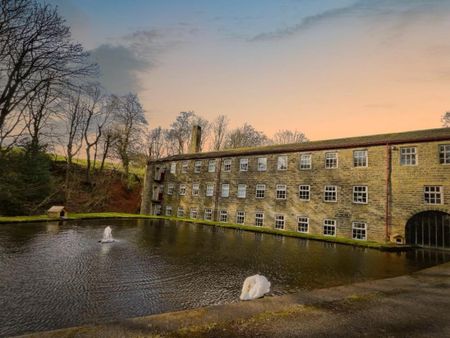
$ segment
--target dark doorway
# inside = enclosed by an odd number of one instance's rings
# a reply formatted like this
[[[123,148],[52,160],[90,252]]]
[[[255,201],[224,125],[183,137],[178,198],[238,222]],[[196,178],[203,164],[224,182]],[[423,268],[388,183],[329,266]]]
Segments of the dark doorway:
[[[425,211],[427,212],[422,212],[415,215],[407,222],[405,232],[406,244],[415,245],[420,247],[450,250],[450,214],[438,211]]]

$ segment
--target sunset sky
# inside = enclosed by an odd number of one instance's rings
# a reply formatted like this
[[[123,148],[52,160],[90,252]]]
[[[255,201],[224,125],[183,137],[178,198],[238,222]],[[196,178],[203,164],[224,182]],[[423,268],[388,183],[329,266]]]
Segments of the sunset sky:
[[[219,114],[228,115],[234,128],[247,122],[270,136],[279,129],[302,130],[311,140],[441,127],[440,116],[450,109],[450,1],[391,0],[387,1],[309,0],[134,0],[121,1],[101,0],[52,0],[72,28],[73,36],[89,50],[102,68],[101,80],[106,89],[114,93],[137,92],[141,99],[151,127],[167,127],[180,111],[192,110],[205,118],[212,119]]]

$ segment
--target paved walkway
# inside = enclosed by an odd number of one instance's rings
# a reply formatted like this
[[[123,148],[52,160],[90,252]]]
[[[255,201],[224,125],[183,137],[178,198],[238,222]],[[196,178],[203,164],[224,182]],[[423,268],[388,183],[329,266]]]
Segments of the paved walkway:
[[[362,337],[450,337],[450,262],[410,275],[312,291],[277,297],[268,297],[254,301],[237,303],[131,319],[113,323],[65,329],[31,335],[29,337],[237,337]]]

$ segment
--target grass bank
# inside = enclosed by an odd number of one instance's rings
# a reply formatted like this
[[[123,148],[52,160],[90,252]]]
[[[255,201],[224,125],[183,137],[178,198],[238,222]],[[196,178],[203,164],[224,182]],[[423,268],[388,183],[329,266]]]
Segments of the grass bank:
[[[336,243],[376,249],[386,251],[402,251],[412,248],[408,246],[402,246],[391,243],[382,243],[371,241],[364,241],[338,237],[325,236],[316,234],[309,234],[286,230],[281,230],[265,227],[261,227],[211,221],[195,219],[160,216],[110,212],[111,213],[69,213],[65,220],[100,219],[128,218],[141,219],[159,219],[175,221],[183,221],[193,223],[208,225],[254,232],[271,234],[306,239],[322,241],[332,243]],[[22,223],[31,222],[54,221],[61,220],[58,218],[50,218],[45,215],[39,215],[37,216],[18,216],[6,217],[0,216],[0,224],[5,223]]]

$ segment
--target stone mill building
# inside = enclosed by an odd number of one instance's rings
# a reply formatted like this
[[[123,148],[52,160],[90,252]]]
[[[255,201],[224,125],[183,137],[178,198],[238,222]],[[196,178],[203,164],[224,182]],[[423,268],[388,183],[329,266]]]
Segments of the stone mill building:
[[[366,241],[402,243],[442,249],[450,249],[450,128],[435,129],[329,140],[202,153],[198,152],[200,136],[200,128],[194,128],[191,153],[162,158],[148,163],[142,201],[141,213],[248,225]]]

